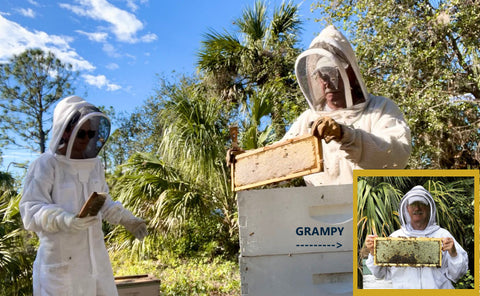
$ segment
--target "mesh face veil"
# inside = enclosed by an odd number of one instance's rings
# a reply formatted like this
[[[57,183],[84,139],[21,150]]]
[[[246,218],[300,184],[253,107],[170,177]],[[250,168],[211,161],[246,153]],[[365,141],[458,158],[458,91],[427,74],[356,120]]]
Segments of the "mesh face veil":
[[[349,64],[325,49],[317,48],[313,48],[304,52],[297,58],[295,67],[299,84],[311,108],[315,110],[322,110],[325,104],[325,92],[316,78],[318,77],[327,83],[330,91],[342,91],[344,95],[342,106],[344,105],[348,108],[353,105],[350,84],[346,70]],[[340,90],[340,78],[343,83],[343,88]]]
[[[107,116],[94,106],[84,106],[73,113],[69,121],[65,130],[65,134],[69,134],[68,138],[64,139],[60,142],[59,149],[67,145],[65,156],[68,158],[79,158],[79,157],[73,157],[73,151],[76,149],[81,149],[82,156],[80,158],[87,159],[90,158],[95,158],[105,144],[110,134],[110,122]]]
[[[332,62],[329,59],[325,58],[320,58],[317,63],[316,68],[312,74],[312,76],[318,75],[321,79],[327,83],[329,87],[330,88],[334,90],[338,90],[339,82],[339,68]]]

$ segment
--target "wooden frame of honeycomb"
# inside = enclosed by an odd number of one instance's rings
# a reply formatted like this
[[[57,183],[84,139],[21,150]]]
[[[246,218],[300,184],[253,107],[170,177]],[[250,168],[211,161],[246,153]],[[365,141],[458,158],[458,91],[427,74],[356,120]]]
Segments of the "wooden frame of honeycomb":
[[[374,241],[374,264],[380,266],[411,267],[441,267],[442,259],[442,245],[441,238],[427,238],[385,237],[377,237]]]
[[[309,135],[305,135],[266,146],[258,149],[250,150],[236,156],[232,169],[232,187],[233,191],[239,191],[286,180],[306,175],[323,171],[322,146],[321,142],[317,137]]]

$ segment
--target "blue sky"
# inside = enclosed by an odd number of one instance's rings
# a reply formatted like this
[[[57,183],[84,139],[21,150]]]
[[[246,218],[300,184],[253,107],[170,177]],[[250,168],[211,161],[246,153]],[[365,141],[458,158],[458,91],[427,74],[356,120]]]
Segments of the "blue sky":
[[[196,57],[203,35],[211,29],[221,32],[225,30],[232,31],[234,19],[240,17],[243,9],[254,4],[254,0],[184,0],[174,1],[152,0],[71,0],[51,1],[29,0],[0,0],[0,62],[6,62],[12,55],[21,53],[27,48],[36,47],[51,51],[64,62],[72,64],[80,75],[75,86],[76,94],[97,105],[113,106],[116,112],[131,112],[153,94],[158,82],[157,74],[169,77],[173,71],[182,74],[191,74],[195,72]],[[302,47],[306,48],[315,35],[323,29],[313,19],[319,17],[318,12],[310,13],[311,1],[292,1],[300,5],[300,13],[304,29],[300,37]],[[4,150],[4,168],[12,161],[20,161],[11,154]],[[271,10],[281,4],[282,0],[265,0]]]

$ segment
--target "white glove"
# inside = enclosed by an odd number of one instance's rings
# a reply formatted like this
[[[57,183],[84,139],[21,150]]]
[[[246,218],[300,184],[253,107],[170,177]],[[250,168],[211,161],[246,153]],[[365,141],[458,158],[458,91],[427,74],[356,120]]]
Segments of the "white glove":
[[[72,214],[74,218],[70,218],[69,222],[67,225],[70,229],[68,230],[73,231],[80,231],[86,229],[91,226],[98,221],[98,217],[94,216],[90,216],[82,218],[79,218]]]
[[[77,218],[74,214],[70,213],[58,208],[49,209],[43,212],[42,216],[39,221],[45,231],[52,232],[57,232],[61,230],[66,231],[78,231],[86,229],[98,221],[98,218],[94,216],[82,218]]]
[[[142,240],[148,233],[145,221],[132,215],[132,217],[124,218],[121,220],[120,224],[122,224],[130,233],[134,235],[137,239]]]

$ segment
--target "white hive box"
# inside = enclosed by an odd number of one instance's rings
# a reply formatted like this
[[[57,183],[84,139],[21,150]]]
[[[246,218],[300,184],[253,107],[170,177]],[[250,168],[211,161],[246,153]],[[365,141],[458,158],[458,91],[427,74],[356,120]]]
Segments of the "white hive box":
[[[335,295],[352,295],[353,291],[352,252],[338,252],[334,253],[316,253],[284,255],[249,257],[240,257],[241,286],[242,296],[303,296],[320,295],[324,296]]]
[[[353,208],[352,185],[337,185],[333,186],[284,188],[244,191],[238,192],[238,200],[240,243],[241,252],[242,256],[252,256],[282,254],[328,252],[353,251],[353,228],[352,224]]]
[[[334,186],[283,188],[245,191],[238,192],[238,203],[241,253],[240,264],[242,287],[242,295],[351,295],[353,288],[353,226],[352,222],[353,206],[352,185],[338,185]]]

